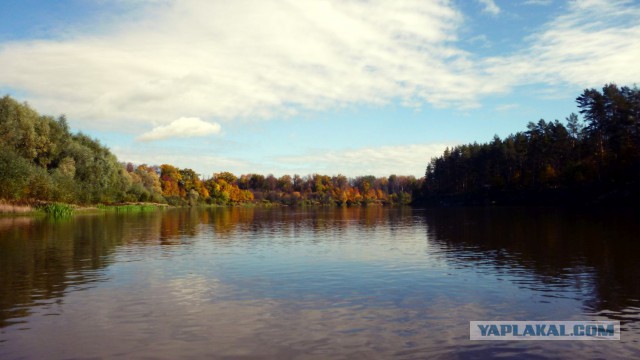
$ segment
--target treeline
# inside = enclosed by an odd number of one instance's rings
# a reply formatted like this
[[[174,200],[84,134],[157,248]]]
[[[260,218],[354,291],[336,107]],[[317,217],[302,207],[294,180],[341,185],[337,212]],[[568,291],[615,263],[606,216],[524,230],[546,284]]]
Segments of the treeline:
[[[332,176],[315,174],[302,177],[298,175],[277,177],[273,175],[247,174],[238,177],[228,172],[216,173],[211,178],[201,181],[191,169],[179,169],[163,164],[160,168],[160,181],[163,193],[169,203],[176,205],[187,203],[193,204],[203,200],[207,203],[222,204],[239,204],[248,202],[287,205],[334,205],[345,206],[375,204],[386,205],[411,203],[413,191],[421,187],[421,181],[412,176],[399,176],[393,175],[386,177],[362,176],[351,178],[342,175]]]
[[[529,123],[526,131],[510,135],[503,139],[496,136],[490,143],[461,145],[445,150],[443,155],[432,159],[427,167],[424,185],[419,201],[430,203],[499,201],[504,202],[536,202],[536,198],[547,202],[594,200],[610,198],[614,201],[630,202],[633,197],[637,198],[640,181],[640,92],[637,87],[619,87],[614,84],[607,84],[601,90],[587,89],[576,99],[582,120],[575,113],[568,116],[563,124],[557,120],[548,122],[544,120]]]
[[[195,205],[204,203],[221,205],[255,203],[287,205],[291,206],[302,205],[334,205],[345,206],[375,204],[386,205],[411,203],[411,193],[422,186],[421,181],[412,176],[400,176],[392,175],[388,177],[360,176],[352,179],[342,175],[330,176],[315,174],[302,177],[298,175],[275,177],[274,175],[246,174],[239,177],[229,172],[214,173],[211,178],[201,179],[193,169],[182,169],[166,164],[159,166],[136,165],[129,163],[125,165],[126,173],[132,178],[132,185],[126,195],[126,201],[144,201],[160,198],[172,205]]]
[[[383,177],[365,176],[350,178],[341,175],[331,176],[315,174],[302,177],[285,175],[277,178],[272,175],[247,174],[238,177],[228,172],[217,173],[203,180],[193,169],[181,169],[168,164],[157,166],[126,164],[120,163],[107,147],[101,145],[98,141],[80,133],[71,133],[65,117],[61,116],[56,118],[39,114],[29,106],[6,96],[0,99],[0,200],[15,202],[59,202],[81,204],[140,202],[168,203],[174,205],[218,204],[222,205],[251,203],[291,205],[342,205],[383,204],[407,204],[411,202],[413,192],[422,186],[421,180],[411,176],[395,176]]]

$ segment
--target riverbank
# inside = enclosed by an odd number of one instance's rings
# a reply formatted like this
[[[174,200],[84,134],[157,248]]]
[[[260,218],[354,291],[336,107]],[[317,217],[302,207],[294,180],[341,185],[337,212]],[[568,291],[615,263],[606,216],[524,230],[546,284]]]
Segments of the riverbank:
[[[85,214],[106,212],[115,213],[131,213],[157,211],[163,209],[176,208],[225,208],[236,207],[245,208],[249,207],[264,208],[295,207],[305,208],[326,207],[357,207],[380,206],[396,206],[401,204],[386,204],[378,202],[364,202],[359,204],[349,205],[344,204],[342,205],[328,203],[312,202],[302,202],[295,204],[284,204],[277,202],[259,201],[261,202],[249,202],[229,204],[201,204],[189,206],[186,205],[182,206],[159,203],[143,202],[136,202],[111,204],[81,205],[49,202],[35,201],[9,202],[11,201],[0,200],[0,217],[52,215],[60,217],[75,214]]]
[[[113,204],[81,205],[60,203],[37,201],[24,201],[20,202],[0,201],[0,216],[32,216],[43,215],[66,216],[76,213],[109,212],[139,212],[152,211],[172,207],[166,204],[142,202]]]
[[[26,205],[6,203],[0,203],[0,215],[6,214],[21,215],[28,214],[36,211],[36,209],[30,205]]]

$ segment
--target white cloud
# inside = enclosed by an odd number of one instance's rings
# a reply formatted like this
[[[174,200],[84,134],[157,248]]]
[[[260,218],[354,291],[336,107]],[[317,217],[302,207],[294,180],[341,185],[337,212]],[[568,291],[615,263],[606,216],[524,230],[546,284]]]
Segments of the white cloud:
[[[519,107],[519,104],[502,104],[495,107],[495,109],[496,111],[503,112],[515,109]]]
[[[151,147],[142,152],[140,151],[139,146],[127,146],[123,147],[117,146],[111,149],[121,162],[131,162],[135,164],[146,164],[153,165],[170,164],[183,168],[191,168],[203,178],[210,178],[213,173],[228,171],[237,174],[250,173],[262,173],[266,174],[272,170],[264,167],[262,163],[253,162],[242,159],[227,156],[211,155],[205,152],[191,149],[172,148],[160,147]]]
[[[450,148],[452,144],[410,144],[412,145],[394,146],[370,147],[354,149],[332,150],[331,151],[319,150],[306,154],[274,158],[277,163],[282,165],[284,173],[297,173],[301,174],[318,173],[335,175],[341,173],[350,176],[364,175],[387,176],[391,174],[404,175],[424,176],[426,166],[432,157],[440,156],[448,145]]]
[[[601,86],[609,82],[616,82],[620,84],[630,84],[640,81],[640,66],[635,66],[640,53],[637,39],[640,39],[640,8],[627,1],[614,1],[591,0],[570,2],[569,11],[543,26],[542,30],[529,37],[527,47],[514,55],[505,57],[486,59],[486,67],[495,81],[509,87],[521,84],[537,84],[541,83],[549,85],[570,84],[581,87]]]
[[[496,15],[500,14],[501,10],[497,5],[494,0],[477,0],[484,6],[483,11],[484,12],[485,12],[495,16]]]
[[[472,37],[467,40],[468,43],[473,44],[478,44],[484,48],[491,48],[492,44],[491,42],[485,34],[480,34],[482,35],[477,35]]]
[[[156,127],[150,131],[139,136],[136,140],[143,141],[153,141],[171,138],[199,137],[214,134],[219,134],[221,130],[221,126],[216,123],[208,123],[196,117],[182,117],[173,121],[167,125]]]

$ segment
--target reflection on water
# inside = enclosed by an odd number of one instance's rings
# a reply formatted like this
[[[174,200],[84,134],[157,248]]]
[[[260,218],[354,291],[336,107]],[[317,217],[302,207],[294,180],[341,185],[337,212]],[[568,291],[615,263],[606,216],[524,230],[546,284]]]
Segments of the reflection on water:
[[[206,357],[273,358],[485,358],[489,356],[536,358],[577,357],[640,358],[640,294],[639,229],[636,213],[626,210],[593,211],[486,208],[421,210],[372,207],[347,209],[193,209],[124,215],[112,214],[79,216],[60,222],[30,218],[0,218],[0,358],[165,358]],[[620,342],[470,342],[468,338],[470,320],[591,320],[612,319],[623,321],[623,334]]]
[[[621,309],[636,305],[640,295],[640,258],[638,254],[640,250],[640,224],[637,212],[628,210],[612,212],[608,210],[581,212],[553,209],[494,209],[470,208],[466,209],[445,209],[429,213],[427,220],[432,240],[438,244],[449,261],[464,266],[470,264],[486,264],[494,271],[522,271],[531,273],[536,279],[529,285],[541,287],[537,291],[551,291],[557,294],[558,288],[568,287],[574,293],[579,292],[586,311],[597,311],[608,309]],[[477,261],[468,261],[475,256]]]

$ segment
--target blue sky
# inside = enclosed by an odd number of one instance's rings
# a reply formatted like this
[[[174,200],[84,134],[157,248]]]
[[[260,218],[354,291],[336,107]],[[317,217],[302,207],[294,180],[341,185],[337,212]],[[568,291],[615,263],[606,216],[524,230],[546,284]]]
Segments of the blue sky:
[[[28,102],[42,114],[66,114],[73,129],[90,134],[109,146],[122,161],[190,167],[206,177],[215,172],[292,174],[401,175],[422,176],[429,158],[439,155],[446,146],[476,141],[483,142],[524,129],[528,121],[563,119],[576,110],[574,98],[586,87],[600,87],[609,81],[631,86],[640,79],[640,45],[640,5],[639,1],[481,0],[345,0],[263,0],[259,1],[169,0],[3,0],[0,9],[0,92]]]

